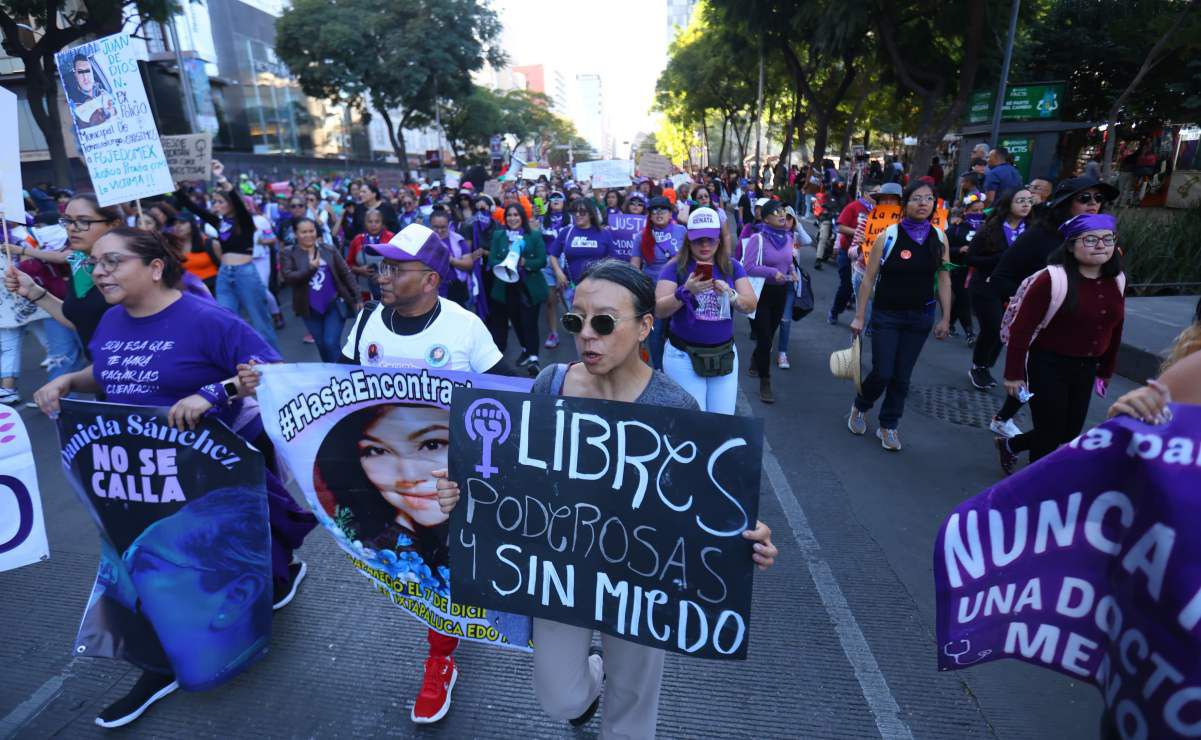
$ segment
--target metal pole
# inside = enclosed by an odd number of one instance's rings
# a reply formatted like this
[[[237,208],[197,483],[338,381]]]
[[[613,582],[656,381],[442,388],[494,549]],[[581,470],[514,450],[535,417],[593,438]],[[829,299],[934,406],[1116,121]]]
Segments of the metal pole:
[[[1021,0],[1013,0],[1007,40],[997,93],[994,105],[989,145],[994,148],[998,147],[1000,125],[1002,116],[1002,111],[1007,89],[1007,80],[1009,72]]]
[[[764,68],[763,41],[760,37],[758,81],[756,118],[755,170],[753,181],[759,184],[761,172],[760,155],[761,123],[763,102]]]
[[[196,133],[199,129],[194,97],[191,83],[181,50],[174,15],[172,15],[166,26],[174,52],[180,77],[180,83],[184,101],[184,107],[189,127],[189,133]]]

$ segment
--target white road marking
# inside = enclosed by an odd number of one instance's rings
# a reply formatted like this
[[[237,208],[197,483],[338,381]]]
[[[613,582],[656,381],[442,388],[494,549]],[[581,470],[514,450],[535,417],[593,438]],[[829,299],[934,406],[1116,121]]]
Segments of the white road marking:
[[[49,679],[23,702],[11,710],[7,715],[0,719],[0,738],[9,738],[15,736],[17,732],[45,708],[58,694],[61,690],[65,680],[73,675],[74,658],[61,673]]]
[[[822,555],[820,546],[801,506],[766,438],[763,449],[763,471],[784,512],[822,602],[833,624],[843,651],[854,673],[883,740],[913,740],[912,732],[900,716],[900,709],[872,651],[829,565]],[[739,388],[738,413],[742,416],[753,416],[745,393]]]

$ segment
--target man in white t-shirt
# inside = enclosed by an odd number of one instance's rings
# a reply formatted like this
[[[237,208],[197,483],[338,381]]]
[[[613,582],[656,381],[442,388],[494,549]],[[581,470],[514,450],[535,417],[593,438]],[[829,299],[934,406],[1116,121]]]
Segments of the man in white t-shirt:
[[[383,258],[378,269],[381,303],[369,302],[356,317],[342,353],[344,362],[368,366],[399,360],[420,362],[432,368],[481,373],[498,372],[503,357],[481,319],[474,313],[439,295],[440,287],[451,271],[449,250],[435,232],[420,224],[410,224],[393,237],[389,243],[365,246],[367,253]]]
[[[387,243],[365,246],[367,253],[383,258],[378,268],[381,303],[369,302],[356,317],[342,352],[342,362],[367,366],[394,365],[399,361],[423,363],[431,368],[480,373],[510,374],[502,363],[503,356],[479,316],[438,295],[441,284],[451,273],[449,249],[431,228],[416,223],[406,226]],[[441,720],[450,709],[452,689],[458,674],[452,655],[459,639],[428,630],[429,649],[423,682],[410,714],[413,722],[426,725]]]

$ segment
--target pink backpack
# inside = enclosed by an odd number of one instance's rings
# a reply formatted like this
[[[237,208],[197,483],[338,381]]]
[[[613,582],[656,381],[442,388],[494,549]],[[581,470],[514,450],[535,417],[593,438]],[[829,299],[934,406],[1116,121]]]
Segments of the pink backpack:
[[[1026,278],[1020,285],[1006,308],[1001,322],[1000,337],[1003,343],[1008,344],[1010,337],[1010,329],[1019,312],[1023,299],[1039,276],[1045,273],[1049,275],[1051,282],[1051,298],[1046,312],[1032,334],[1030,341],[1034,341],[1040,331],[1046,327],[1061,307],[1067,295],[1067,274],[1063,265],[1050,265]],[[1121,272],[1116,278],[1119,291],[1124,294],[1127,276]]]

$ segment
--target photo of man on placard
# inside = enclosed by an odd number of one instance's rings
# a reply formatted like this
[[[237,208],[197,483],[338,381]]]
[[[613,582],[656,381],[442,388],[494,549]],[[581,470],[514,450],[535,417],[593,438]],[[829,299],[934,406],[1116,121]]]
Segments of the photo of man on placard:
[[[64,55],[60,64],[60,73],[76,125],[80,130],[99,125],[117,116],[117,109],[107,76],[96,59],[82,51],[76,54]]]

